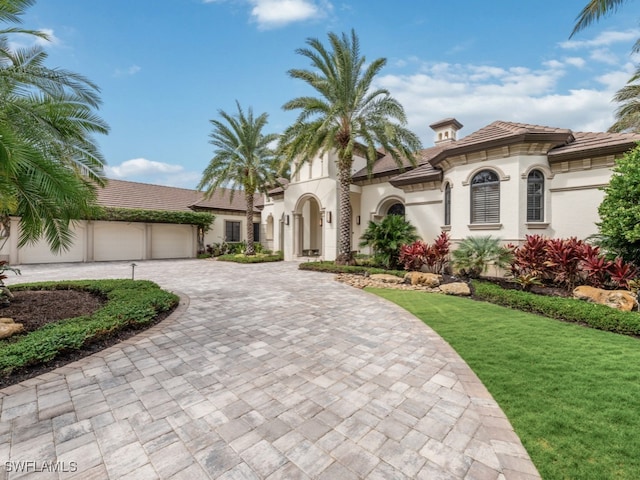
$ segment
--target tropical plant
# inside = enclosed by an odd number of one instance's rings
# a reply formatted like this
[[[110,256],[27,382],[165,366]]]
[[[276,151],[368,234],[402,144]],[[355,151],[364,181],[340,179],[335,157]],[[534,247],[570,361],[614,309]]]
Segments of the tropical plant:
[[[276,183],[274,178],[276,169],[275,154],[270,145],[278,139],[277,134],[264,134],[263,130],[268,120],[268,116],[265,112],[255,117],[251,108],[245,113],[236,100],[238,114],[231,115],[222,110],[217,111],[222,120],[211,120],[213,127],[210,143],[215,147],[214,156],[204,171],[203,176],[198,186],[199,191],[205,189],[205,198],[210,198],[218,188],[229,185],[240,188],[244,191],[246,206],[246,255],[255,255],[255,250],[253,230],[254,196],[255,192],[264,192],[268,186]],[[231,202],[235,191],[231,188],[230,197]]]
[[[370,221],[367,228],[363,234],[359,246],[364,247],[369,246],[373,251],[375,260],[388,269],[395,269],[398,265],[400,250],[401,246],[409,244],[417,240],[416,228],[401,215],[388,215],[378,223]]]
[[[399,260],[406,270],[415,271],[420,271],[424,269],[428,272],[432,273],[441,274],[446,270],[448,263],[448,257],[450,249],[450,240],[447,232],[442,232],[431,245],[419,240],[411,244],[401,246]]]
[[[16,268],[10,266],[8,262],[3,259],[0,263],[0,307],[8,306],[13,296],[8,287],[4,284],[4,280],[9,277],[4,272],[11,271],[17,275],[21,274],[20,270]]]
[[[501,245],[500,239],[490,236],[482,236],[480,237],[468,237],[462,240],[456,249],[452,253],[454,267],[460,271],[460,273],[471,278],[477,278],[483,273],[487,272],[489,265],[493,265],[498,268],[504,268],[510,265],[512,257],[512,253],[509,248]]]
[[[601,221],[597,224],[599,229],[600,237],[600,245],[613,256],[619,256],[628,262],[632,262],[640,267],[640,146],[637,146],[616,162],[611,179],[604,189],[605,195],[598,209]]]
[[[350,191],[353,159],[356,152],[365,158],[369,169],[378,158],[380,150],[384,150],[400,167],[406,161],[415,166],[415,153],[422,147],[419,138],[405,127],[406,119],[403,107],[384,88],[372,88],[373,80],[387,62],[381,57],[369,63],[360,53],[360,44],[356,33],[352,30],[350,35],[329,33],[329,49],[318,40],[311,38],[307,39],[308,48],[300,48],[296,52],[310,60],[313,70],[293,69],[287,71],[290,77],[304,81],[316,91],[318,95],[298,97],[288,102],[282,107],[286,110],[301,110],[297,120],[284,132],[280,146],[284,163],[300,168],[303,162],[325,152],[335,152],[339,187],[339,211],[338,222],[339,230],[337,263],[352,263]]]
[[[550,239],[546,242],[545,251],[547,259],[545,263],[553,277],[554,283],[566,286],[570,291],[580,281],[581,275],[581,267],[583,247],[584,243],[575,237],[565,239]]]
[[[91,134],[108,132],[107,124],[94,113],[100,103],[97,86],[81,75],[61,69],[46,67],[47,54],[40,46],[14,49],[10,42],[10,35],[21,34],[38,39],[49,39],[44,32],[19,28],[20,18],[26,8],[33,4],[34,0],[5,0],[0,3],[0,22],[14,24],[0,30],[0,222],[6,225],[8,215],[20,216],[19,246],[34,242],[43,235],[54,252],[69,248],[73,239],[70,223],[73,219],[86,218],[93,211],[95,204],[95,187],[104,185],[103,158]]]

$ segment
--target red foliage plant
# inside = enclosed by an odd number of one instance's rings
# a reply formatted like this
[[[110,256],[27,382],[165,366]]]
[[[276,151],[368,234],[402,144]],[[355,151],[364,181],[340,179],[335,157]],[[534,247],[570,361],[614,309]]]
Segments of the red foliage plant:
[[[428,272],[440,274],[444,272],[448,264],[448,257],[450,250],[450,238],[446,232],[443,232],[435,239],[434,244],[430,245],[420,240],[418,240],[408,245],[403,245],[400,250],[399,262],[404,266],[405,270],[414,271],[419,271],[425,268]]]
[[[523,244],[518,246],[508,245],[513,254],[513,260],[511,266],[511,272],[515,279],[524,279],[550,282],[571,289],[580,284],[586,284],[600,288],[608,287],[629,288],[629,282],[639,275],[640,271],[631,264],[626,263],[620,258],[616,258],[613,262],[607,259],[598,246],[591,245],[574,237],[566,239],[551,239],[536,235],[527,235]]]

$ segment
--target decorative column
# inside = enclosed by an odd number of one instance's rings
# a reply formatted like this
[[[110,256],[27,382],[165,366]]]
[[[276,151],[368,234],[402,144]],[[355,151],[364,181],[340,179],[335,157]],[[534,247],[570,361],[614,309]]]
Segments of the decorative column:
[[[293,213],[293,253],[295,257],[300,257],[302,254],[302,235],[301,227],[302,213]]]

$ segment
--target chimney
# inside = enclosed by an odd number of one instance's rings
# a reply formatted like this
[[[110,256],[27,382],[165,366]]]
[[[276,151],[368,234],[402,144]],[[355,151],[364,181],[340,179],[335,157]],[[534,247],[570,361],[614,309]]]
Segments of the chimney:
[[[457,132],[464,126],[454,118],[447,118],[431,124],[430,127],[435,133],[435,139],[434,141],[435,145],[441,145],[455,142],[457,139]]]

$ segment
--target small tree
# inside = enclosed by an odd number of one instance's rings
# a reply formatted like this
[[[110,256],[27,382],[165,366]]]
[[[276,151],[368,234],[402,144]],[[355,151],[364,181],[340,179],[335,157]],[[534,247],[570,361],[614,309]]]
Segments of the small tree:
[[[374,258],[386,268],[391,269],[397,268],[401,246],[410,244],[418,239],[416,232],[416,228],[401,215],[388,215],[382,221],[378,223],[370,221],[366,230],[362,236],[360,244],[361,247],[368,246],[372,248],[374,254]]]
[[[598,210],[601,220],[598,224],[600,235],[600,244],[612,257],[619,256],[627,262],[640,266],[640,144],[618,160],[613,170],[613,174],[608,185],[604,188],[605,196]]]

